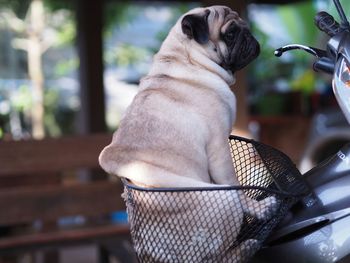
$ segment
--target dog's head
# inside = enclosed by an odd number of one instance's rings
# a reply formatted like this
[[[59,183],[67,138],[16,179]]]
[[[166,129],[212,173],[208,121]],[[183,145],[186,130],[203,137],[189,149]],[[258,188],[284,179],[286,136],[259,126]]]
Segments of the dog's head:
[[[188,41],[194,41],[203,47],[208,57],[227,70],[234,72],[244,67],[259,55],[260,49],[258,42],[251,34],[246,22],[240,18],[238,14],[225,6],[213,6],[205,8],[197,8],[190,11],[180,19],[182,32]]]

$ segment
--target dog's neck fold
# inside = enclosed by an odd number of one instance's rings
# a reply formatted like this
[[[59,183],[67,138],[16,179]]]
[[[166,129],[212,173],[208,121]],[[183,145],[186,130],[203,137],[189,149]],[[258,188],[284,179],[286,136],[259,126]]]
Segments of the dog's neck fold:
[[[199,45],[198,45],[177,37],[182,34],[169,34],[167,38],[164,41],[158,53],[153,57],[158,62],[153,64],[158,65],[157,70],[153,70],[159,74],[159,71],[162,71],[168,75],[176,74],[176,72],[173,72],[171,68],[171,63],[175,63],[186,64],[186,68],[192,68],[191,64],[196,66],[194,71],[199,71],[196,73],[200,74],[201,69],[206,72],[206,76],[208,72],[212,73],[211,78],[220,78],[222,82],[223,80],[228,86],[232,86],[235,82],[235,78],[231,71],[228,71],[212,60],[205,54],[205,50]],[[204,81],[207,78],[204,75],[200,76],[191,75],[192,72],[188,72],[188,77],[202,77]],[[152,75],[152,67],[148,75]],[[162,68],[158,68],[160,64]],[[172,30],[176,30],[175,28]],[[192,46],[196,45],[196,47]],[[183,77],[184,75],[180,76]]]
[[[195,63],[199,66],[201,66],[212,73],[217,75],[223,79],[227,84],[228,86],[232,86],[235,82],[235,78],[231,71],[226,71],[223,67],[216,63],[205,55],[205,53],[204,49],[200,46],[199,47],[201,48],[197,49],[192,49],[191,52],[188,52],[188,56],[189,56],[193,63]]]

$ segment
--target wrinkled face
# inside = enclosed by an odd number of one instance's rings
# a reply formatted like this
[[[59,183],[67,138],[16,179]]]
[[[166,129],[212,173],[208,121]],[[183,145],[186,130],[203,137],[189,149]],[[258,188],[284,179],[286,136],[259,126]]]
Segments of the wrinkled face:
[[[237,13],[233,11],[229,8],[224,6],[214,6],[206,8],[197,8],[191,11],[184,16],[181,21],[182,32],[191,40],[195,41],[203,47],[210,58],[227,70],[235,72],[248,64],[259,55],[260,49],[258,42],[252,35],[249,30],[247,23],[240,18]]]

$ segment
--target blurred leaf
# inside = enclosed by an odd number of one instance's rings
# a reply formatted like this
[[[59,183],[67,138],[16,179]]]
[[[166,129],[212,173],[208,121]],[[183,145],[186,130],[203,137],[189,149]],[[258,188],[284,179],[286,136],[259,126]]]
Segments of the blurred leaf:
[[[128,0],[126,0],[122,2],[112,1],[105,4],[104,13],[104,34],[108,36],[111,35],[112,29],[113,31],[116,26],[119,26],[131,21],[134,13],[135,13],[135,7],[132,6]]]
[[[142,48],[127,44],[122,44],[116,48],[114,52],[115,56],[115,60],[117,65],[125,67],[131,65],[135,64],[143,60],[147,57],[148,53],[146,48]]]
[[[335,6],[333,2],[334,1],[329,1],[328,4],[328,8],[327,10],[323,10],[328,12],[339,22],[340,22],[340,18]],[[349,16],[350,12],[350,1],[346,0],[341,0],[343,1],[340,1],[345,13],[346,14],[348,19],[350,18]]]
[[[77,69],[79,65],[79,61],[77,58],[73,58],[71,59],[61,60],[56,63],[54,71],[55,77],[65,76],[69,74],[71,72],[77,70]]]
[[[277,46],[270,46],[270,43],[276,43],[280,39],[272,34],[267,35],[258,22],[253,24],[252,28],[261,46],[261,54],[251,66],[254,76],[251,80],[252,85],[256,90],[267,88],[269,89],[284,90],[289,86],[291,90],[298,90],[307,94],[315,90],[316,82],[316,78],[312,69],[313,57],[301,51],[292,51],[280,58],[276,58],[273,54],[274,50]],[[319,31],[314,24],[313,17],[317,12],[316,5],[311,1],[287,5],[271,5],[269,11],[271,14],[276,15],[281,24],[277,25],[289,36],[289,43],[280,43],[279,46],[293,43],[303,44],[313,46],[319,46]],[[282,88],[281,83],[284,83],[284,88]]]
[[[315,73],[310,69],[305,71],[304,72],[304,73],[300,75],[300,77],[292,80],[290,85],[291,85],[292,90],[299,91],[301,91],[306,94],[311,94],[314,90],[316,81],[315,77]]]
[[[19,18],[24,19],[25,15],[26,16],[31,0],[0,0],[0,8],[8,8],[14,11],[14,12]]]
[[[63,11],[63,10],[58,13],[56,10],[56,14],[51,14],[51,16],[55,16],[55,15],[63,17],[58,21],[58,25],[54,25],[53,26],[52,21],[48,20],[47,23],[52,25],[46,25],[49,26],[54,27],[57,40],[53,45],[58,47],[62,46],[71,45],[75,39],[76,35],[76,26],[75,21],[73,15],[73,13],[66,10]]]
[[[50,108],[58,103],[59,95],[58,91],[53,89],[49,89],[51,90],[46,90],[44,96],[44,104],[46,108],[50,109]]]
[[[52,11],[56,11],[61,9],[65,9],[72,10],[74,9],[74,1],[66,0],[44,0],[45,6],[48,8]]]
[[[55,113],[59,99],[59,95],[58,91],[53,89],[50,89],[45,91],[44,98],[44,102],[45,112],[44,121],[45,127],[49,135],[55,137],[59,136],[62,134],[60,126],[56,120],[55,115]]]
[[[198,4],[194,3],[193,4],[185,3],[179,3],[175,5],[174,5],[172,9],[171,8],[172,14],[170,21],[169,20],[168,25],[166,25],[162,31],[158,32],[157,37],[157,38],[161,44],[167,36],[172,26],[176,23],[180,16],[187,12],[191,9],[195,7],[198,7]]]
[[[19,111],[27,111],[31,108],[32,104],[32,99],[30,87],[26,85],[21,85],[15,95],[11,97],[11,100],[12,106],[16,108],[18,112]]]
[[[314,25],[313,20],[313,16],[317,13],[317,9],[311,1],[306,2],[290,5],[283,5],[277,6],[276,10],[279,15],[284,26],[286,30],[290,36],[292,41],[296,43],[303,43],[307,45],[314,45],[317,39],[318,29]]]
[[[45,28],[41,35],[41,49],[43,52],[53,47],[57,48],[47,57],[42,57],[44,67],[48,65],[46,73],[49,72],[45,77],[50,78],[56,73],[61,75],[66,75],[77,68],[78,62],[71,50],[76,33],[76,29],[74,13],[74,1],[66,0],[43,0],[45,7]],[[11,39],[17,38],[28,39],[28,36],[32,29],[26,18],[31,0],[0,0],[0,8],[2,8],[6,18],[10,17],[11,19],[6,25],[6,30],[11,32],[10,37],[3,35],[2,41],[11,44]],[[33,103],[31,87],[26,84],[14,89],[9,98],[11,105],[11,110],[18,112],[21,117],[21,125],[25,126],[30,123],[31,108]],[[45,113],[44,120],[45,128],[51,136],[56,136],[61,134],[64,129],[63,125],[57,121],[56,114],[58,110],[58,101],[59,97],[58,92],[51,89],[46,89],[44,95],[44,101]],[[16,55],[21,54],[18,66],[12,68],[13,72],[20,72],[27,75],[28,68],[25,68],[27,61],[26,53],[11,49],[11,55]],[[19,30],[13,31],[15,22],[18,24],[23,24],[23,30]],[[1,128],[6,133],[12,131],[0,122]],[[3,77],[8,79],[8,71]],[[4,124],[9,125],[9,121],[7,119]],[[69,121],[73,123],[72,117]],[[7,67],[11,68],[11,65]]]

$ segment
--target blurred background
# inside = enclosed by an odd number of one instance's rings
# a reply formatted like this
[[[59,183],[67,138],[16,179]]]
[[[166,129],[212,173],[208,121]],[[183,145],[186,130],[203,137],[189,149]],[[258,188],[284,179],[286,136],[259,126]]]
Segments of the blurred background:
[[[115,130],[125,109],[137,91],[140,78],[146,74],[155,53],[166,36],[169,29],[180,15],[188,9],[205,4],[222,4],[217,1],[198,2],[164,1],[151,2],[115,1],[98,1],[100,13],[90,20],[84,21],[89,4],[79,4],[73,1],[61,0],[0,0],[0,46],[2,51],[0,55],[0,139],[6,140],[13,139],[54,137],[96,131],[111,131]],[[335,15],[334,7],[329,0],[308,1],[244,1],[240,4],[233,4],[240,8],[241,15],[249,20],[252,29],[261,44],[261,55],[244,72],[244,80],[236,85],[239,89],[237,93],[244,103],[240,104],[239,112],[238,127],[244,129],[248,124],[253,137],[278,146],[290,153],[295,160],[299,162],[306,141],[301,140],[299,145],[281,145],[268,141],[272,138],[295,136],[295,134],[283,134],[285,130],[278,130],[278,136],[269,133],[276,130],[274,125],[287,126],[291,123],[294,128],[308,132],[310,119],[321,111],[336,107],[328,76],[314,73],[312,69],[313,57],[300,51],[291,52],[279,58],[273,56],[274,49],[289,43],[299,43],[323,48],[327,37],[316,29],[313,23],[313,14],[320,10],[329,10]],[[349,10],[350,4],[343,0],[345,9]]]
[[[261,54],[251,65],[238,74],[234,90],[238,99],[238,117],[233,133],[251,137],[278,148],[290,156],[302,171],[306,171],[350,140],[349,128],[336,103],[332,91],[330,77],[311,70],[314,58],[301,51],[290,52],[277,59],[273,54],[274,49],[287,44],[298,43],[323,48],[328,37],[316,29],[312,18],[319,10],[327,10],[337,18],[334,6],[330,0],[284,1],[263,0],[249,1],[127,1],[107,0],[103,1],[75,0],[0,0],[0,140],[5,141],[52,138],[110,132],[116,130],[126,108],[137,92],[140,78],[146,74],[152,61],[152,56],[156,53],[170,28],[181,14],[194,7],[217,4],[226,4],[238,11],[249,23],[254,34],[261,44]],[[343,5],[348,15],[350,10],[350,2],[343,0]]]

